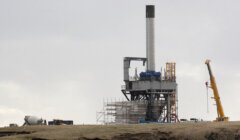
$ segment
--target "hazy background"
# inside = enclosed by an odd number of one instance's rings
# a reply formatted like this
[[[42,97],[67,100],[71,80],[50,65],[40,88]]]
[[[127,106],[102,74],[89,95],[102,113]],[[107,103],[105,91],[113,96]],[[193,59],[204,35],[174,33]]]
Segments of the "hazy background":
[[[0,126],[5,126],[13,122],[22,126],[24,115],[34,115],[50,120],[54,118],[71,119],[77,124],[84,123],[96,123],[96,112],[102,109],[103,100],[125,99],[120,90],[123,83],[123,57],[128,56],[145,57],[145,4],[156,4],[155,32],[156,40],[156,64],[158,71],[168,61],[177,63],[177,80],[179,87],[179,118],[188,118],[193,117],[211,120],[216,119],[216,107],[213,100],[209,98],[209,113],[207,113],[207,102],[205,82],[209,79],[207,68],[204,62],[209,57],[212,61],[212,69],[216,79],[226,116],[230,116],[230,120],[240,120],[240,111],[238,107],[240,99],[240,70],[239,59],[240,15],[240,0],[203,0],[199,1],[195,0],[117,0],[18,0],[0,0]],[[212,96],[212,91],[208,94]]]

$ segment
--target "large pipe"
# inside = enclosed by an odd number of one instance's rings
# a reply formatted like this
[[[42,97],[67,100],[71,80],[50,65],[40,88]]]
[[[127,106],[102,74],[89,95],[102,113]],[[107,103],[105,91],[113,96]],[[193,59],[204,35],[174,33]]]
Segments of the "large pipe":
[[[154,15],[155,17],[154,9],[154,5],[147,5],[146,8],[146,47],[147,63],[147,71],[155,71],[155,57],[154,40]]]

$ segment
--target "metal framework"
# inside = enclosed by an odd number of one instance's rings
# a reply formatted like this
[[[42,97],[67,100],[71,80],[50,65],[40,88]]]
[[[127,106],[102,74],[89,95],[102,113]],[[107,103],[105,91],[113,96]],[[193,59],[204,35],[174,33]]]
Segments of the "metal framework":
[[[131,61],[142,61],[144,66],[146,60],[145,58],[126,57],[124,60],[124,73],[125,85],[122,86],[122,94],[126,97],[126,101],[108,101],[104,102],[104,107],[102,111],[97,113],[97,122],[100,122],[104,124],[122,124],[120,123],[135,124],[140,120],[152,121],[165,122],[179,122],[178,117],[178,103],[177,88],[176,77],[175,73],[176,63],[172,63],[168,62],[166,64],[166,70],[165,75],[161,76],[159,79],[155,78],[151,79],[145,78],[130,78],[129,74],[129,70]]]
[[[130,67],[131,61],[143,61],[143,65],[144,65],[146,60],[143,58],[139,59],[132,57],[128,57],[124,58],[124,78],[125,84],[122,88],[122,92],[128,101],[147,101],[147,104],[145,120],[148,121],[154,121],[173,122],[177,122],[178,120],[177,116],[178,114],[177,109],[178,111],[177,104],[177,93],[176,72],[176,63],[167,62],[166,64],[166,68],[165,75],[160,77],[161,78],[141,78],[137,80],[131,79],[129,77],[129,70],[128,70]],[[159,105],[156,110],[156,105],[155,103],[159,101],[161,101],[161,104],[157,104]]]
[[[97,117],[96,119],[98,124],[135,124],[139,123],[139,120],[145,120],[146,116],[146,111],[148,108],[148,101],[146,100],[137,100],[133,101],[116,101],[104,102],[104,108],[101,112],[97,112]],[[167,118],[167,114],[166,114],[168,109],[167,107],[168,101],[166,101],[163,99],[164,100],[159,100],[155,101],[152,105],[152,112],[156,113],[154,114],[159,114],[160,109],[162,111],[160,117],[159,115],[158,121],[162,122],[166,122],[167,120],[172,118]]]
[[[103,116],[111,116],[115,120],[109,123],[138,123],[139,120],[143,120],[153,122],[177,122],[178,120],[177,116],[178,112],[177,103],[177,94],[176,71],[176,63],[166,62],[166,71],[163,73],[165,74],[155,71],[155,58],[154,35],[154,19],[155,15],[154,10],[155,10],[154,5],[147,5],[146,8],[146,58],[138,57],[125,57],[123,61],[124,76],[123,77],[125,85],[123,85],[121,90],[127,101],[117,102],[113,102],[105,104],[103,111]],[[146,63],[147,64],[145,72],[141,72],[138,77],[137,70],[135,72],[135,78],[131,78],[129,72],[131,61],[141,61],[144,67]]]
[[[176,81],[176,72],[175,71],[176,67],[176,63],[173,63],[167,62],[166,65],[165,80],[171,80]]]

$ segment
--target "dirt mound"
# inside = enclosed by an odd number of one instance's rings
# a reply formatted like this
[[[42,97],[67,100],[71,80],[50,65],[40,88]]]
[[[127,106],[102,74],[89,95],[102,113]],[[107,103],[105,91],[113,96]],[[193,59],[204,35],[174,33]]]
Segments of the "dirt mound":
[[[56,140],[60,139],[79,140],[240,140],[240,122],[223,122],[219,123],[207,122],[202,123],[186,123],[164,124],[147,124],[125,125],[84,125],[62,126],[32,126],[12,128],[0,128],[0,139],[4,139],[15,140],[15,139],[22,140]]]

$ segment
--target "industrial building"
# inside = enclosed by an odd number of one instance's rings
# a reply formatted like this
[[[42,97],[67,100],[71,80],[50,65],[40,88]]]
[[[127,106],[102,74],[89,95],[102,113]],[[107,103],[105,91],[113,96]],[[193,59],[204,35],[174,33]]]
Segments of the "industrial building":
[[[177,94],[176,71],[176,63],[166,62],[166,68],[162,71],[155,71],[155,56],[154,33],[154,27],[155,9],[154,5],[147,5],[146,8],[146,58],[138,57],[124,57],[123,62],[123,70],[124,74],[123,77],[125,85],[122,86],[122,92],[126,99],[125,101],[113,101],[105,102],[104,105],[103,111],[98,113],[97,118],[97,122],[101,121],[105,124],[121,124],[125,123],[130,124],[135,124],[141,122],[177,122],[178,120]],[[129,71],[132,61],[138,61],[142,62],[142,66],[146,66],[146,71],[142,72],[139,75],[136,70],[135,74],[132,78]]]

